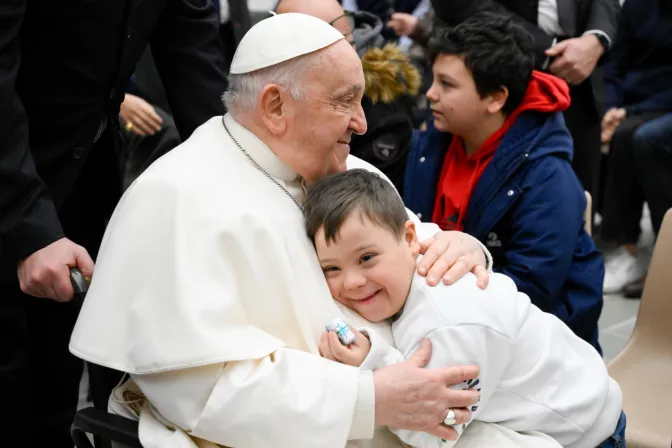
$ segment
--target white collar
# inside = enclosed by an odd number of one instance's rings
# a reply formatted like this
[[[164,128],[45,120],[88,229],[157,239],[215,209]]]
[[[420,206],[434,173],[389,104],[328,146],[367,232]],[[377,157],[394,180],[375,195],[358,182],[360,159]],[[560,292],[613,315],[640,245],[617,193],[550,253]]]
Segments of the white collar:
[[[293,169],[288,166],[262,141],[258,137],[245,127],[236,121],[229,112],[224,116],[224,120],[231,134],[260,167],[273,177],[286,182],[296,181],[299,176]]]

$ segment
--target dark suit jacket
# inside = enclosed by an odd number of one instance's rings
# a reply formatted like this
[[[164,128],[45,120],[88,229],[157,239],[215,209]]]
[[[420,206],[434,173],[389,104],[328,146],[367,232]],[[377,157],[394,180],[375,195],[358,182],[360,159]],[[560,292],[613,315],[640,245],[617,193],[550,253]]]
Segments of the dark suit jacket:
[[[542,65],[546,57],[544,51],[552,46],[553,38],[548,35],[537,26],[538,7],[538,0],[432,0],[436,15],[442,22],[451,25],[459,23],[468,17],[482,10],[504,12],[510,15],[533,35],[535,42],[535,61],[538,68]],[[620,9],[619,0],[574,0],[577,2],[576,35],[567,37],[577,37],[589,30],[600,30],[607,34],[612,42],[615,38],[618,19],[618,13]]]
[[[93,145],[100,123],[108,116],[108,132],[115,134],[118,113],[127,83],[148,43],[151,47],[181,136],[185,139],[198,126],[209,118],[224,111],[219,98],[226,86],[221,45],[215,8],[208,0],[3,0],[0,9],[0,195],[0,265],[9,265],[64,236],[57,212],[67,198]]]

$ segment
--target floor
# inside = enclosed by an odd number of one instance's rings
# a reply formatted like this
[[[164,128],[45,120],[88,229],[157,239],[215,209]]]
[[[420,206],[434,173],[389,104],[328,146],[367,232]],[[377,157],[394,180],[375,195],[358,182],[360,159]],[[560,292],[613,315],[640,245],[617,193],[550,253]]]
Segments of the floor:
[[[604,297],[604,306],[602,314],[599,321],[599,328],[600,334],[599,341],[602,347],[605,363],[611,361],[622,349],[626,344],[633,330],[640,301],[626,298],[616,295],[609,295]]]
[[[606,295],[604,298],[604,306],[602,314],[599,321],[600,341],[604,354],[604,358],[607,363],[615,357],[624,347],[633,331],[639,307],[640,300],[627,299],[620,295]],[[644,206],[643,215],[640,224],[642,231],[639,243],[639,247],[646,248],[650,251],[654,242],[654,237],[651,225],[648,207]],[[606,249],[596,236],[596,242],[604,251]]]

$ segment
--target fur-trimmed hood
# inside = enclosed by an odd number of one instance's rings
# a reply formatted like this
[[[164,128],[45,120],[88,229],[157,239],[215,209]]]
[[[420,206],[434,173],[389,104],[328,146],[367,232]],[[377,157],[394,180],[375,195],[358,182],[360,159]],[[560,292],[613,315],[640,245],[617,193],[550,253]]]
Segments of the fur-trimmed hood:
[[[353,17],[353,39],[362,62],[366,82],[365,95],[374,104],[381,102],[388,104],[407,94],[417,95],[421,82],[420,75],[417,69],[410,61],[408,57],[394,43],[386,43],[381,33],[383,26],[382,21],[375,15],[364,12],[354,12]]]

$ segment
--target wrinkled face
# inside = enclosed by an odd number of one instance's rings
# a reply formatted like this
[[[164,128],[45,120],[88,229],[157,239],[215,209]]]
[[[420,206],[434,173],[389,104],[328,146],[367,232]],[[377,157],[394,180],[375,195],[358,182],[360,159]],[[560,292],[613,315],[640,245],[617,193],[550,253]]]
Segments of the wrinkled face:
[[[403,237],[399,239],[396,234],[375,224],[356,211],[347,216],[336,240],[327,244],[322,230],[318,231],[315,240],[316,250],[332,296],[335,300],[352,309],[368,320],[373,321],[380,321],[391,317],[402,309],[408,295],[416,266],[415,262],[419,248],[413,223],[408,220]]]
[[[346,159],[350,150],[349,144],[353,134],[364,134],[368,128],[361,104],[364,88],[364,77],[361,62],[355,51],[345,40],[341,40],[316,56],[317,62],[307,73],[304,80],[305,96],[304,100],[292,101],[292,107],[288,109],[288,138],[301,153],[293,167],[306,181],[308,185],[328,174],[343,172],[346,168]]]
[[[440,54],[433,65],[433,84],[427,93],[427,97],[431,104],[435,127],[439,130],[461,136],[467,135],[474,131],[488,116],[487,100],[480,97],[471,74],[465,65],[462,56]]]

